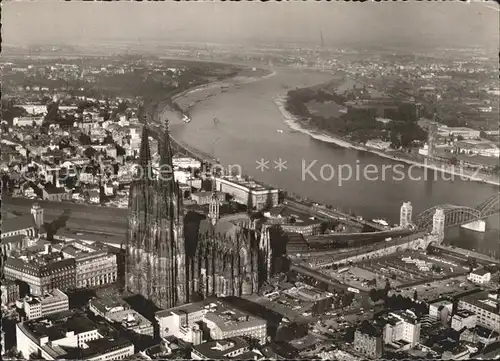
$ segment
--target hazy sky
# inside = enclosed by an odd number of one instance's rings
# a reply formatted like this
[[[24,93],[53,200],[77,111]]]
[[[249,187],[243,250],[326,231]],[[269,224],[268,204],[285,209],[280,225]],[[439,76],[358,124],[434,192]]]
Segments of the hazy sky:
[[[2,35],[5,45],[48,44],[86,44],[93,42],[119,40],[143,42],[153,40],[165,42],[180,41],[243,44],[253,43],[272,44],[281,41],[293,42],[297,41],[318,44],[322,30],[325,44],[338,45],[349,43],[383,45],[425,45],[445,47],[466,46],[485,46],[496,50],[499,42],[499,18],[498,5],[491,1],[487,4],[450,2],[391,2],[387,3],[301,2],[264,3],[196,2],[155,3],[117,2],[65,2],[61,0],[3,1],[2,8]]]

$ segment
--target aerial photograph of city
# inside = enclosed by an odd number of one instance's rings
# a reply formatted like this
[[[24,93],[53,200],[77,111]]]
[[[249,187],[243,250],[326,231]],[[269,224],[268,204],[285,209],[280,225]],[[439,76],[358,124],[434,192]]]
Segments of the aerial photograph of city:
[[[2,360],[200,360],[204,359],[275,360],[287,359],[356,361],[381,359],[420,360],[500,359],[500,5],[494,1],[291,2],[6,0],[2,2],[1,91],[1,328]]]

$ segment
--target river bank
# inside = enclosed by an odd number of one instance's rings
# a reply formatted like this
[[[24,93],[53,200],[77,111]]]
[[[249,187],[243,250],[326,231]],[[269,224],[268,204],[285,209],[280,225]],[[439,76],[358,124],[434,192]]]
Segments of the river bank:
[[[500,180],[470,171],[464,168],[450,165],[430,163],[426,160],[425,162],[420,162],[379,150],[354,144],[330,133],[311,128],[307,128],[297,117],[286,110],[285,105],[287,99],[286,95],[282,94],[275,98],[274,101],[283,117],[285,123],[291,129],[306,134],[315,139],[325,142],[334,144],[341,147],[373,154],[378,156],[384,158],[414,166],[450,175],[454,177],[456,176],[462,180],[465,180],[490,184],[491,185],[500,186]]]
[[[272,73],[257,77],[246,77],[238,75],[225,79],[212,82],[195,87],[184,91],[171,98],[175,101],[175,100],[193,93],[205,90],[223,88],[221,87],[227,86],[227,87],[240,85],[241,84],[247,84],[274,76],[277,72],[270,72]]]

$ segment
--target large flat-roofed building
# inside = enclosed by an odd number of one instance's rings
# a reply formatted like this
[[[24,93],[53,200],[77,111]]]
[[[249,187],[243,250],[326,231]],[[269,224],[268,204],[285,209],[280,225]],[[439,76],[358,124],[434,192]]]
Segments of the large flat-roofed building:
[[[321,221],[304,213],[298,212],[284,205],[280,205],[275,207],[264,213],[264,215],[270,224],[279,224],[283,231],[303,234],[305,236],[312,236],[320,234],[322,226]]]
[[[498,293],[489,293],[484,291],[462,297],[459,301],[458,308],[468,310],[477,315],[477,325],[478,325],[500,333],[500,301]]]
[[[32,357],[38,359],[52,360],[59,359],[79,359],[101,361],[124,359],[134,354],[134,346],[130,341],[117,337],[105,337],[99,333],[98,325],[83,315],[72,312],[62,312],[40,319],[18,323],[16,327],[17,349],[22,353],[23,357],[28,359]]]
[[[187,157],[173,157],[172,160],[173,166],[178,168],[185,169],[197,169],[201,168],[201,162],[193,158]]]
[[[134,344],[129,340],[125,338],[99,338],[85,343],[87,347],[77,350],[75,350],[73,359],[79,359],[93,361],[101,361],[116,360],[129,359],[134,354],[135,350]]]
[[[279,201],[279,191],[276,189],[272,189],[266,188],[252,181],[246,181],[238,177],[227,177],[221,178],[215,177],[216,191],[224,192],[231,195],[236,202],[247,205],[251,209],[261,210],[267,208],[271,208],[277,206]]]
[[[85,317],[72,312],[66,313],[60,313],[39,319],[18,323],[16,327],[17,349],[21,352],[25,358],[29,358],[33,354],[40,358],[49,360],[63,357],[64,352],[60,346],[64,346],[77,348],[83,346],[85,342],[100,338],[96,324]]]
[[[89,301],[89,308],[94,314],[102,317],[103,318],[108,319],[112,313],[118,312],[130,309],[130,306],[123,300],[118,298],[104,297],[100,297],[94,298]]]
[[[71,259],[75,259],[76,267],[76,288],[82,288],[98,286],[114,283],[117,279],[118,268],[116,255],[108,252],[107,249],[103,249],[92,245],[86,244],[81,241],[73,241],[67,243],[53,246],[53,249],[58,250],[63,254],[64,258]]]
[[[234,337],[227,339],[207,342],[194,346],[191,352],[191,359],[195,360],[216,359],[228,359],[233,358],[238,359],[250,350],[249,344],[243,339],[239,337]]]
[[[108,297],[93,298],[89,303],[89,308],[93,313],[102,317],[112,323],[119,323],[123,328],[134,332],[141,335],[154,336],[154,329],[153,324],[138,312],[130,308],[126,302],[120,299],[116,299]]]
[[[215,192],[208,191],[204,191],[202,192],[196,192],[191,194],[191,199],[199,205],[205,205],[210,204],[210,203],[215,195],[216,198],[217,197],[218,202],[222,203],[224,202],[226,198],[226,194],[221,192],[216,192],[214,196],[214,193]]]
[[[32,319],[42,318],[51,314],[69,310],[69,299],[67,295],[58,289],[54,289],[51,293],[44,294],[43,296],[37,297],[27,297],[24,301],[24,308],[26,315],[27,319],[31,320]]]
[[[25,282],[29,285],[31,294],[39,296],[49,292],[57,288],[63,290],[75,288],[75,276],[76,264],[74,259],[65,259],[53,253],[48,255],[38,255],[34,257],[24,257],[16,258],[8,257],[5,262],[4,273],[6,279],[14,281],[17,280]]]
[[[208,330],[211,340],[222,340],[230,337],[243,336],[254,339],[260,343],[265,344],[267,337],[267,322],[263,319],[249,314],[230,305],[226,302],[220,299],[208,299],[203,301],[189,304],[157,312],[156,315],[159,325],[160,335],[162,337],[174,336],[187,342],[195,344],[202,342],[200,330]]]
[[[456,137],[460,136],[466,139],[476,139],[480,138],[480,130],[477,130],[465,127],[450,127],[443,125],[439,125],[438,129],[438,133],[440,136],[451,137],[449,136]]]

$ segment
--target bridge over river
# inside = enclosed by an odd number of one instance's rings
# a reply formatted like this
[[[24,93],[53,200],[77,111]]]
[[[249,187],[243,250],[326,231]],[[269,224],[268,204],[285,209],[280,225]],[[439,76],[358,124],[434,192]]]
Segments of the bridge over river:
[[[414,227],[402,228],[397,227],[389,229],[377,223],[371,222],[334,210],[328,209],[322,206],[310,206],[289,200],[286,201],[289,206],[293,208],[313,215],[320,219],[335,219],[347,224],[356,225],[376,229],[374,232],[339,233],[320,235],[307,237],[307,243],[318,249],[310,252],[322,253],[330,245],[333,247],[347,242],[350,245],[358,244],[365,242],[376,242],[394,238],[399,238],[408,236],[412,234],[423,234],[432,232],[434,214],[435,215],[437,209],[443,209],[445,217],[444,228],[468,224],[477,220],[484,219],[499,213],[500,203],[499,205],[500,194],[496,194],[482,202],[474,208],[451,205],[439,205],[428,209],[417,216]]]
[[[430,231],[433,226],[433,218],[437,210],[441,208],[444,212],[445,218],[445,228],[467,224],[479,220],[483,220],[494,215],[500,214],[500,193],[499,193],[490,197],[474,207],[468,207],[449,204],[439,205],[428,209],[417,216],[415,220],[415,224],[418,229],[422,231]]]

